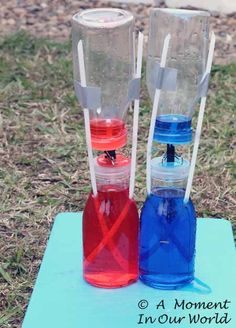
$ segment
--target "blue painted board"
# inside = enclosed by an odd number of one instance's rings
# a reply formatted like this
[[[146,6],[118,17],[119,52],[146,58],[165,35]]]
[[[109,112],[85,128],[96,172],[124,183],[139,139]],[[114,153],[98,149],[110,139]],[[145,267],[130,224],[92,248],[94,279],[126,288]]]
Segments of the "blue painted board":
[[[220,219],[198,219],[197,236],[196,271],[196,279],[194,283],[179,290],[170,291],[158,290],[145,286],[140,282],[124,288],[111,290],[94,288],[83,281],[82,274],[82,237],[81,233],[82,213],[62,213],[57,216],[54,224],[43,260],[24,320],[22,328],[114,328],[161,327],[168,328],[179,327],[183,328],[208,326],[209,327],[221,327],[236,328],[236,255],[231,226],[230,222]],[[209,307],[205,309],[198,307],[203,305]],[[192,318],[199,321],[189,323]],[[211,320],[210,324],[206,320]]]

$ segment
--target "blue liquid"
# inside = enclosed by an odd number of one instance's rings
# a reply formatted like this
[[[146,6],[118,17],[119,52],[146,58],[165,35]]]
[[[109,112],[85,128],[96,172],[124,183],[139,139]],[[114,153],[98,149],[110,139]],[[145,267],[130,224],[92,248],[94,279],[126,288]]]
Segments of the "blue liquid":
[[[195,242],[196,236],[196,214],[191,200],[185,205],[183,201],[185,191],[182,189],[159,188],[154,191],[154,193],[147,197],[141,212],[140,250],[140,279],[146,284],[155,288],[168,289],[175,289],[193,281],[194,276]]]
[[[172,144],[183,144],[190,143],[192,139],[191,117],[183,115],[173,114],[169,114],[167,115],[160,115],[157,117],[155,125],[154,140],[161,143]]]

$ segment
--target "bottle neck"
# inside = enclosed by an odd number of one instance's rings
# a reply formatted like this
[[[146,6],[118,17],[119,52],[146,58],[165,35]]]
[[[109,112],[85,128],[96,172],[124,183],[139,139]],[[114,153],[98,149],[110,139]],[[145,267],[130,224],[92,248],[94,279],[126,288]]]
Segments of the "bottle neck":
[[[119,192],[129,190],[129,181],[118,181],[120,182],[114,181],[102,181],[97,179],[96,181],[97,183],[97,188],[99,192],[110,192],[114,191],[115,192]]]
[[[151,190],[151,194],[157,196],[157,197],[166,198],[184,198],[185,193],[185,189],[176,187],[156,187],[158,188],[154,188]]]
[[[127,193],[128,196],[129,190],[129,185],[124,186],[115,184],[109,184],[107,185],[98,185],[98,192],[105,193],[122,192]]]

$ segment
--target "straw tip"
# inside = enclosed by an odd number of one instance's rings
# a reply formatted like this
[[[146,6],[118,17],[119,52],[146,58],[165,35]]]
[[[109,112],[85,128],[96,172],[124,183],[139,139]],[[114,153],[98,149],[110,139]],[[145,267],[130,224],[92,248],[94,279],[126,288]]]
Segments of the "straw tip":
[[[139,30],[138,37],[139,38],[142,40],[144,38],[144,34],[140,31]]]
[[[184,201],[183,201],[185,205],[188,203],[189,199],[190,198],[184,198]]]
[[[211,32],[210,44],[210,48],[212,48],[212,50],[215,46],[216,38],[214,31]]]
[[[168,33],[165,38],[165,42],[169,41],[167,42],[169,42],[171,38],[171,34],[169,33]]]
[[[79,50],[82,49],[83,45],[83,41],[81,40],[79,40],[77,47]]]

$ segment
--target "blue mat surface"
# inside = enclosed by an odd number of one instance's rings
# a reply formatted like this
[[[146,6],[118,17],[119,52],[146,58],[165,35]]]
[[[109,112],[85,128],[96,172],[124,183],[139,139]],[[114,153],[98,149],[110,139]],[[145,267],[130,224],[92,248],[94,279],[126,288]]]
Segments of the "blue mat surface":
[[[23,323],[23,328],[102,328],[177,327],[185,328],[194,327],[221,327],[236,328],[236,255],[231,226],[228,221],[215,219],[198,219],[197,236],[196,271],[194,283],[179,290],[169,291],[158,290],[145,286],[140,282],[124,288],[110,290],[94,288],[83,281],[82,274],[82,236],[81,231],[82,213],[61,213],[56,218],[44,257]]]

